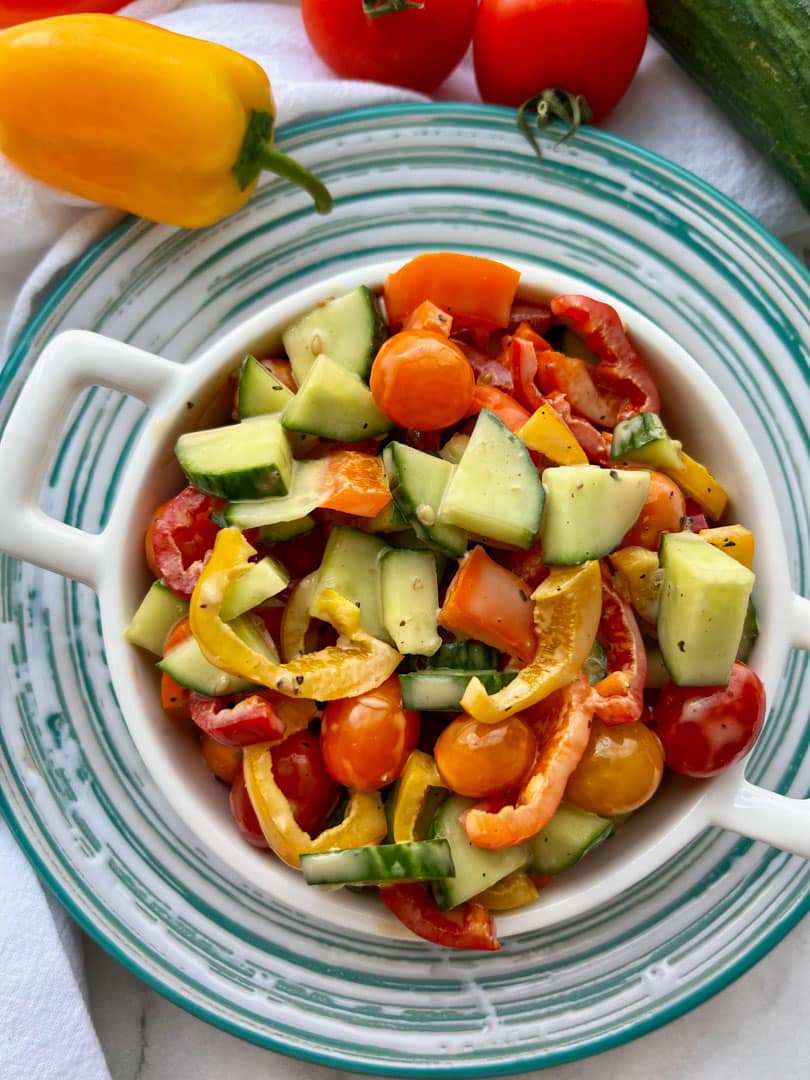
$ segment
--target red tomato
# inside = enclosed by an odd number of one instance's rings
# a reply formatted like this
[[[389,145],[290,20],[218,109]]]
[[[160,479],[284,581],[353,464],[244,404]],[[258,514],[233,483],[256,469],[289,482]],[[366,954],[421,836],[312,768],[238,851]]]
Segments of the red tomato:
[[[518,714],[494,725],[482,723],[464,713],[448,724],[437,740],[434,753],[439,773],[449,789],[463,795],[479,798],[493,795],[519,786],[534,762],[536,745],[534,733],[526,721]]]
[[[398,778],[409,754],[416,746],[419,734],[419,713],[403,709],[398,676],[394,675],[377,688],[357,697],[337,700],[327,704],[322,723],[322,749],[327,770],[336,781],[358,791],[375,791]]]
[[[381,0],[376,5],[380,12],[372,16],[366,14],[364,8],[374,6],[361,0],[302,0],[302,14],[306,32],[315,51],[340,77],[398,85],[425,92],[433,90],[445,80],[461,61],[472,39],[477,0],[423,0],[419,6],[405,7],[401,0]]]
[[[761,731],[765,714],[765,692],[762,682],[754,671],[740,661],[735,661],[728,685],[724,687],[679,687],[670,682],[661,689],[654,707],[654,726],[664,747],[666,764],[676,772],[695,777],[708,777],[720,772],[747,754]]]
[[[261,848],[268,848],[269,846],[262,832],[255,810],[248,794],[242,769],[238,769],[234,776],[230,792],[230,809],[235,822],[245,840],[253,846]]]
[[[474,32],[474,67],[481,98],[491,103],[517,106],[546,88],[559,88],[586,97],[596,123],[602,120],[624,95],[640,62],[647,38],[648,18],[645,0],[481,0]]]
[[[0,27],[6,27],[33,20],[72,13],[95,12],[113,13],[125,5],[126,0],[0,0]]]
[[[187,486],[176,496],[156,509],[145,536],[146,556],[149,566],[178,595],[190,597],[208,555],[213,547],[218,527],[209,517],[212,511],[222,505],[222,501],[213,499],[192,486]]]
[[[314,836],[320,833],[338,801],[341,789],[328,773],[324,761],[320,736],[314,731],[304,729],[296,732],[271,749],[274,777],[279,787],[290,803],[297,824],[306,832]]]

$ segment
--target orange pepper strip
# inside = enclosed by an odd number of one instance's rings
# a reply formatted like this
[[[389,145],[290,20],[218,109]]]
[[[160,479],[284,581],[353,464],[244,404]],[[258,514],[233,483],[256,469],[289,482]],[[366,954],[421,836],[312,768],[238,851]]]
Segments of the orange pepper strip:
[[[393,500],[386,479],[381,459],[371,455],[348,450],[341,450],[327,457],[327,482],[330,486],[330,492],[320,503],[320,508],[329,509],[360,517],[373,518]]]
[[[478,807],[471,808],[461,819],[470,842],[478,846],[491,849],[512,847],[528,839],[548,824],[562,801],[568,779],[582,757],[588,745],[595,696],[584,674],[580,672],[572,682],[545,701],[533,718],[540,746],[531,775],[522,789],[515,805],[508,805],[495,812]]]
[[[593,645],[599,624],[602,600],[602,580],[598,561],[591,561],[580,566],[568,568],[554,568],[532,594],[534,605],[533,619],[538,645],[533,659],[510,684],[490,697],[477,677],[470,680],[461,701],[462,709],[483,723],[496,723],[538,702],[573,679],[580,670]]]

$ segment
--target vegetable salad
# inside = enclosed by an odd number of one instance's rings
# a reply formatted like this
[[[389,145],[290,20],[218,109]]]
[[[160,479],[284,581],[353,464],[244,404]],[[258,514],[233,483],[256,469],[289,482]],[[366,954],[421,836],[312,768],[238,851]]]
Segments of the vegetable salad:
[[[666,428],[656,382],[613,307],[597,298],[571,294],[531,303],[519,297],[520,274],[503,263],[450,251],[420,255],[389,275],[379,295],[363,286],[329,298],[285,329],[277,355],[246,358],[231,382],[233,423],[180,436],[175,451],[187,485],[155,511],[144,541],[153,583],[126,630],[128,640],[156,654],[162,707],[171,720],[199,731],[200,750],[212,774],[229,788],[235,834],[302,873],[309,885],[371,887],[403,925],[432,943],[463,949],[498,949],[493,913],[541,901],[543,890],[655,796],[667,770],[705,778],[747,754],[761,727],[765,704],[762,684],[746,661],[756,638],[752,533],[741,523],[724,521],[727,498],[721,483]]]

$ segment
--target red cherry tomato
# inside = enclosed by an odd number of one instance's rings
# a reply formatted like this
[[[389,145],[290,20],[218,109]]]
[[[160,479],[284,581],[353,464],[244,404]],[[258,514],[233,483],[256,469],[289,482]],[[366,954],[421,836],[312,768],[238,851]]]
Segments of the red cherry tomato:
[[[755,743],[763,724],[765,713],[765,692],[762,682],[754,671],[740,661],[735,661],[728,685],[724,687],[680,687],[670,682],[661,689],[653,710],[655,729],[664,747],[666,764],[676,772],[695,777],[710,777],[744,757]]]
[[[289,801],[297,824],[306,832],[314,836],[321,832],[340,796],[340,786],[332,779],[325,766],[320,737],[317,732],[302,728],[271,749],[274,777],[278,786]]]
[[[237,826],[244,839],[253,846],[260,848],[268,848],[269,846],[263,834],[252,803],[248,794],[241,767],[235,774],[231,788],[229,801],[232,815]]]
[[[477,0],[422,0],[419,6],[405,7],[400,0],[380,0],[376,5],[380,12],[370,17],[363,9],[375,5],[359,0],[302,0],[302,14],[306,32],[315,51],[338,75],[345,78],[376,81],[428,92],[440,85],[462,60],[472,38]]]
[[[179,494],[156,509],[145,536],[146,557],[148,565],[178,595],[190,598],[205,561],[214,544],[218,527],[210,518],[211,512],[223,505],[222,501],[213,499],[192,486],[187,486]]]
[[[417,744],[419,733],[419,713],[403,709],[398,676],[394,675],[377,688],[357,697],[337,700],[328,704],[322,721],[322,749],[327,770],[337,782],[359,791],[377,790],[398,778],[408,756]]]
[[[531,728],[519,714],[493,725],[482,723],[464,713],[446,726],[436,742],[434,753],[439,773],[449,789],[463,795],[479,798],[493,795],[518,787],[534,762],[536,750],[536,740]]]
[[[546,88],[559,88],[585,97],[592,111],[594,122],[599,122],[610,112],[627,90],[640,62],[647,38],[648,16],[645,0],[481,0],[474,32],[474,62],[477,84],[483,100],[515,107]]]
[[[0,0],[0,27],[7,27],[25,22],[48,17],[73,13],[98,12],[112,13],[124,6],[127,0]]]

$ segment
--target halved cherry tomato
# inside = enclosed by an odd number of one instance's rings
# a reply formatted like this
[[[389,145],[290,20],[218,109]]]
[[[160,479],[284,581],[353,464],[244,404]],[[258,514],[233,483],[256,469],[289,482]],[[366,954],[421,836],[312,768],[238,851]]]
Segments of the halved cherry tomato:
[[[512,306],[521,273],[499,262],[476,256],[451,252],[435,252],[418,256],[387,277],[384,287],[384,298],[389,324],[394,327],[401,326],[422,301],[430,300],[452,316],[454,328],[477,327],[488,329],[503,328],[508,325]]]
[[[466,415],[473,393],[475,382],[473,370],[461,349],[443,335],[429,330],[403,330],[386,340],[376,355],[371,372],[370,387],[375,401],[384,414],[399,425],[420,431],[438,431],[456,423]]]
[[[472,950],[493,951],[500,949],[500,945],[495,936],[493,920],[488,910],[481,905],[471,901],[455,911],[443,912],[438,909],[427,886],[421,882],[381,886],[380,893],[383,901],[392,913],[410,930],[418,936],[430,942],[447,947]]]
[[[667,683],[660,691],[653,710],[654,727],[663,745],[667,765],[675,771],[692,777],[706,777],[714,775],[744,757],[754,744],[762,728],[765,714],[765,689],[757,674],[742,662],[735,660],[728,685],[724,687],[688,687]]]
[[[210,518],[211,512],[222,505],[222,501],[214,499],[191,486],[187,486],[176,496],[157,509],[146,535],[147,561],[159,577],[178,595],[190,597],[208,554],[212,550],[218,527]]]
[[[607,817],[630,813],[645,804],[656,792],[663,776],[664,754],[660,739],[646,724],[638,722],[620,724],[610,727],[594,716],[588,744],[580,761],[568,780],[565,797],[580,808]]]
[[[326,767],[330,775],[339,783],[358,791],[375,791],[397,779],[411,751],[416,747],[419,735],[419,712],[403,709],[399,680],[394,674],[375,689],[358,696],[329,702],[324,713],[321,731],[321,747]]]
[[[373,518],[391,502],[391,495],[387,484],[381,459],[372,453],[362,453],[352,450],[338,450],[327,457],[332,490],[322,502],[321,507],[360,517]]]
[[[253,846],[260,848],[268,848],[269,846],[263,834],[254,808],[247,791],[243,771],[241,767],[236,773],[231,787],[229,800],[231,812],[235,822],[244,839]]]
[[[294,818],[301,829],[313,836],[322,831],[340,796],[341,788],[327,771],[322,752],[320,734],[308,729],[301,729],[270,749],[276,783],[286,797],[292,809]]]
[[[649,488],[647,496],[637,519],[622,541],[620,547],[640,546],[653,551],[658,551],[662,532],[680,532],[685,525],[686,513],[684,496],[676,483],[663,473],[651,470]]]
[[[509,570],[494,561],[482,546],[478,545],[465,555],[448,588],[445,600],[439,614],[439,624],[459,637],[482,641],[527,663],[531,660],[537,649],[531,597],[523,581]]]
[[[436,742],[434,754],[439,773],[449,789],[463,795],[480,798],[518,787],[533,763],[536,751],[536,741],[533,731],[519,713],[498,724],[484,724],[463,713],[447,725]]]
[[[468,415],[478,414],[483,408],[492,412],[513,432],[517,432],[527,421],[530,417],[530,413],[516,401],[514,397],[495,386],[481,383],[476,386],[473,393]]]

